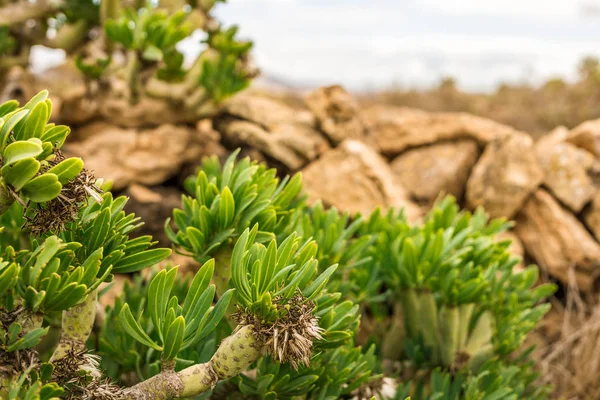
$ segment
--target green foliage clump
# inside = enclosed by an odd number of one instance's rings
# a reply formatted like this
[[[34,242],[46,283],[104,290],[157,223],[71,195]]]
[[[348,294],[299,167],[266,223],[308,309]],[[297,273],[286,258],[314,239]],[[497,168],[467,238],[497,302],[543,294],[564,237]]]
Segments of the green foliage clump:
[[[253,42],[240,41],[235,38],[238,28],[234,26],[226,30],[220,30],[216,32],[210,32],[206,42],[208,46],[216,51],[215,57],[211,57],[204,61],[200,82],[214,100],[220,102],[234,94],[247,88],[250,84],[250,79],[253,75],[247,71],[244,65],[249,52],[252,48]]]
[[[169,15],[166,11],[158,10],[142,9],[139,13],[132,9],[126,9],[120,18],[107,21],[105,25],[106,34],[109,39],[120,44],[128,50],[136,51],[144,62],[158,62],[166,58],[174,56],[182,60],[182,54],[177,51],[175,47],[177,43],[184,39],[191,33],[192,27],[185,23],[186,14],[182,11]]]
[[[223,251],[230,253],[233,247],[234,242],[245,229],[258,224],[259,230],[256,236],[257,241],[264,242],[284,233],[289,223],[293,212],[298,203],[297,197],[301,189],[301,176],[297,175],[291,179],[286,178],[282,180],[276,177],[276,170],[246,158],[236,162],[237,151],[227,159],[222,168],[216,157],[205,158],[197,175],[186,180],[185,185],[191,196],[183,196],[182,201],[183,209],[174,210],[173,219],[178,231],[174,233],[167,220],[166,229],[167,234],[179,250],[193,257],[200,262],[204,262],[214,254]]]
[[[66,1],[10,2],[0,5],[7,16],[10,12],[16,16],[0,28],[0,70],[5,70],[14,65],[28,66],[30,49],[36,44],[65,50],[86,80],[88,89],[93,96],[125,97],[131,106],[143,101],[165,100],[165,107],[179,111],[183,108],[187,117],[182,119],[190,121],[214,112],[222,101],[248,87],[255,73],[249,62],[249,53],[252,47],[252,42],[237,39],[237,26],[224,28],[211,14],[216,4],[224,1],[178,1],[64,0]],[[184,54],[176,47],[181,41],[190,39],[197,30],[204,31],[205,37],[201,42],[207,46],[190,66],[184,65]],[[128,91],[123,93],[123,82]]]
[[[537,267],[515,270],[518,260],[508,252],[509,242],[498,241],[496,235],[511,226],[505,220],[489,220],[483,211],[462,212],[452,197],[439,202],[421,223],[410,224],[399,210],[375,211],[369,216],[351,216],[320,205],[305,205],[300,175],[279,180],[275,170],[232,154],[222,166],[216,158],[205,159],[197,175],[186,181],[188,193],[173,214],[174,231],[167,220],[166,230],[176,249],[200,262],[200,268],[181,279],[178,266],[157,267],[171,252],[157,247],[150,236],[131,237],[142,221],[125,211],[127,199],[102,192],[108,188],[86,171],[80,159],[64,159],[59,150],[70,130],[47,123],[51,105],[43,92],[22,108],[12,101],[1,106],[0,191],[0,397],[10,399],[96,398],[124,399],[220,398],[333,400],[342,398],[450,400],[545,399],[549,389],[536,383],[537,376],[523,342],[549,308],[541,301],[555,291],[554,285],[537,285]],[[126,285],[120,296],[97,317],[104,322],[93,332],[100,285],[112,281],[115,274],[144,271]]]
[[[83,163],[80,159],[72,158],[56,162],[56,151],[61,147],[70,131],[67,126],[57,126],[48,123],[52,109],[51,103],[47,98],[48,94],[45,90],[33,98],[24,107],[19,107],[18,102],[12,101],[3,104],[0,108],[0,154],[2,161],[0,172],[5,197],[13,200],[17,199],[24,204],[28,201],[36,203],[42,203],[55,199],[61,191],[64,185],[75,178],[83,168]],[[8,200],[3,203],[4,210],[13,203]]]

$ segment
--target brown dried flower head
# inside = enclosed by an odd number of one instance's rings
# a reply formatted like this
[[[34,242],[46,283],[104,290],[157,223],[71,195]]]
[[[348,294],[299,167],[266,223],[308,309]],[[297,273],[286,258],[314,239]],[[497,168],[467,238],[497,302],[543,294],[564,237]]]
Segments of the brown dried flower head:
[[[283,309],[282,316],[272,323],[258,320],[254,315],[246,311],[237,313],[235,317],[241,325],[254,325],[256,338],[264,344],[263,350],[277,361],[281,363],[289,363],[296,371],[301,365],[310,366],[314,341],[323,339],[322,334],[324,330],[318,326],[318,318],[313,315],[314,302],[307,300],[299,290],[286,304],[280,304],[276,298],[274,304],[279,308]]]

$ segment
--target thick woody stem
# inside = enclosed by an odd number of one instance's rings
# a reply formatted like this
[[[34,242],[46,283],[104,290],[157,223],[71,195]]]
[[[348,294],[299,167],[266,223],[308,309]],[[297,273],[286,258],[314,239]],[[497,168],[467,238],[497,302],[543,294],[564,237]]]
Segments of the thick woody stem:
[[[231,256],[232,252],[230,248],[226,247],[213,255],[215,262],[215,272],[213,276],[213,283],[215,284],[217,296],[220,297],[229,289],[229,282],[231,278]]]
[[[107,20],[111,19],[115,19],[119,17],[121,5],[119,0],[104,0],[100,2],[100,22],[101,26],[104,26]]]
[[[100,2],[100,24],[103,28],[105,25],[107,20],[111,19],[115,19],[119,17],[121,10],[121,5],[119,0],[104,0]],[[101,29],[101,37],[104,44],[105,44],[106,50],[109,54],[113,51],[114,44],[108,38],[105,33],[104,29]]]
[[[217,52],[211,49],[206,49],[194,62],[194,63],[187,72],[183,81],[175,83],[171,82],[167,82],[154,77],[149,80],[146,85],[146,93],[153,97],[164,98],[170,101],[181,102],[185,101],[189,93],[199,87],[199,83],[205,61],[209,60],[218,56]]]
[[[125,66],[125,77],[129,90],[129,100],[131,104],[137,103],[139,99],[138,78],[140,63],[137,52],[134,50],[129,50],[127,53],[127,63]]]
[[[8,5],[0,9],[0,25],[5,25],[12,26],[27,21],[27,20],[41,17],[57,9],[62,5],[62,1],[58,0],[39,0],[36,2],[22,1]]]
[[[70,353],[82,351],[86,348],[86,342],[92,330],[95,318],[97,298],[97,291],[93,290],[83,302],[63,312],[62,319],[62,327],[60,340],[50,360],[57,360],[68,355]]]
[[[196,396],[215,387],[218,381],[229,379],[246,370],[259,357],[262,345],[254,336],[254,328],[250,324],[240,328],[227,338],[223,340],[213,357],[209,362],[192,366],[178,372],[168,369],[153,377],[126,390],[121,400],[167,400],[175,398]]]

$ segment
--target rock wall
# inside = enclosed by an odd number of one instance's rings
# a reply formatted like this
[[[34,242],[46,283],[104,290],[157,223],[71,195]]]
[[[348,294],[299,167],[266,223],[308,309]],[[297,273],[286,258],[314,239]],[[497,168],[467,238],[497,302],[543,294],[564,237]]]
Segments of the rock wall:
[[[294,110],[278,102],[254,95],[240,96],[225,107],[224,116],[214,124],[226,139],[225,144],[252,148],[274,163],[288,167],[288,172],[302,171],[309,199],[321,199],[327,204],[345,211],[367,213],[375,207],[405,207],[410,219],[416,220],[426,212],[440,195],[453,194],[468,210],[483,206],[491,217],[504,217],[515,221],[515,227],[509,234],[517,253],[523,253],[552,277],[566,284],[572,267],[580,290],[592,291],[600,271],[600,121],[590,121],[570,131],[562,126],[535,143],[529,134],[489,120],[463,113],[428,113],[420,110],[378,105],[364,109],[340,86],[317,89],[306,96],[306,110]],[[242,122],[246,125],[232,136],[233,126]],[[254,131],[268,139],[256,141]],[[289,152],[297,155],[294,163],[289,162]],[[278,115],[294,115],[282,122]]]
[[[326,204],[350,212],[368,213],[375,207],[404,207],[410,220],[418,220],[441,194],[453,194],[468,210],[481,206],[493,217],[505,217],[516,222],[509,236],[519,249],[551,276],[566,284],[571,267],[583,291],[593,290],[600,268],[600,120],[589,121],[571,130],[559,127],[535,143],[528,134],[486,119],[463,113],[430,113],[413,109],[379,105],[363,108],[340,85],[317,89],[305,97],[305,108],[292,107],[267,95],[247,91],[227,102],[217,119],[200,121],[194,126],[174,123],[172,118],[162,124],[147,120],[139,127],[102,120],[75,122],[72,116],[63,122],[75,123],[73,137],[66,147],[68,154],[85,157],[87,166],[100,176],[114,180],[114,188],[130,195],[134,204],[171,204],[181,192],[181,181],[193,171],[204,155],[216,154],[225,157],[231,149],[241,147],[244,154],[276,166],[283,173],[302,172],[310,200],[322,199]],[[148,216],[149,225],[160,227],[165,213],[157,211]],[[155,187],[166,183],[170,201],[160,200],[165,190]]]

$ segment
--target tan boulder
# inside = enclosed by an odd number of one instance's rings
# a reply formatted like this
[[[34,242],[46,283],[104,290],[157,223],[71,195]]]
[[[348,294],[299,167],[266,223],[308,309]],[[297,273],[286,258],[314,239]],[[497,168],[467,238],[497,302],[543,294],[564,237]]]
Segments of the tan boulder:
[[[597,192],[592,201],[590,205],[585,211],[583,215],[583,219],[585,223],[589,230],[593,233],[597,240],[600,240],[600,192]]]
[[[273,99],[254,95],[242,95],[226,104],[224,112],[226,115],[215,121],[215,127],[221,134],[225,143],[232,147],[253,148],[291,171],[297,171],[330,147],[326,139],[314,128],[314,117],[306,113],[299,112]]]
[[[544,184],[554,195],[559,200],[577,214],[594,196],[597,190],[593,183],[592,177],[600,172],[600,165],[593,155],[587,151],[565,142],[536,148],[536,154],[544,172]]]
[[[32,75],[30,71],[20,66],[13,66],[2,74],[0,77],[0,104],[10,100],[17,100],[22,105],[23,105],[38,92],[35,82],[35,76]]]
[[[50,98],[53,102],[52,115],[52,120],[70,126],[83,124],[88,122],[98,115],[98,102],[97,93],[90,93],[90,89],[86,83],[83,75],[76,66],[74,60],[68,59],[65,63],[35,75],[35,83],[37,90],[48,89]]]
[[[594,154],[596,157],[600,157],[600,119],[596,119],[581,123],[581,124],[571,130],[566,140],[571,143]]]
[[[516,219],[515,232],[521,240],[526,250],[547,273],[564,283],[568,283],[570,268],[574,268],[575,277],[580,290],[589,291],[593,289],[595,280],[600,273],[600,246],[577,219],[574,215],[562,206],[546,191],[539,188],[527,201]]]
[[[293,122],[300,123],[315,124],[314,117],[308,112],[300,112],[282,102],[272,98],[263,96],[253,93],[243,92],[227,101],[224,105],[223,113],[230,116],[243,120],[251,121],[263,127],[268,130],[276,128],[281,124]]]
[[[200,103],[196,106],[188,106],[184,104],[178,104],[163,98],[156,98],[145,95],[141,96],[138,102],[132,103],[128,98],[121,95],[117,89],[104,94],[98,103],[98,112],[101,117],[114,123],[120,126],[132,128],[158,126],[164,124],[181,124],[192,123],[200,119],[211,117],[217,114],[219,110],[218,105],[211,101]]]
[[[410,148],[434,143],[443,140],[472,139],[482,146],[497,138],[514,135],[529,136],[524,133],[490,120],[465,113],[427,113],[423,111],[407,108],[377,105],[369,108],[363,113],[367,126],[381,151],[388,156],[395,156]]]
[[[354,213],[359,212],[363,215],[369,215],[377,206],[386,209],[391,207],[404,208],[408,219],[414,221],[418,219],[420,211],[408,198],[405,190],[395,176],[386,161],[374,150],[365,144],[355,140],[346,140],[336,148],[328,151],[302,171],[305,189],[310,201],[322,200],[327,206],[334,206],[343,211]]]
[[[442,142],[409,150],[395,158],[391,164],[391,168],[403,186],[409,193],[413,200],[431,205],[441,193],[452,195],[459,199],[463,197],[467,180],[470,172],[480,153],[476,141],[466,139],[453,142]]]
[[[190,160],[200,158],[208,144],[198,142],[196,137],[198,132],[193,128],[170,125],[163,125],[157,128],[145,130],[125,129],[103,123],[88,125],[80,135],[74,134],[83,138],[78,142],[68,143],[65,147],[65,153],[70,156],[78,156],[83,158],[88,169],[94,172],[97,177],[113,180],[113,189],[118,190],[123,189],[133,183],[140,183],[146,185],[154,185],[159,184],[176,175],[184,163]]]
[[[535,147],[537,151],[543,151],[544,149],[551,148],[556,144],[565,142],[567,139],[570,133],[569,129],[564,126],[558,126],[551,131],[546,134],[541,136],[535,143]]]
[[[319,128],[324,132],[332,143],[337,144],[341,143],[344,139],[363,139],[366,135],[366,129],[359,112],[359,106],[355,99],[342,87],[338,85],[322,87],[311,92],[306,98],[306,104],[309,109],[315,116],[317,120]]]
[[[536,189],[543,179],[543,172],[535,156],[532,146],[532,141],[530,137],[517,135],[503,137],[493,141],[486,148],[473,169],[467,183],[466,196],[466,202],[468,207],[473,209],[482,205],[492,218],[501,217],[512,218],[521,207],[529,195]]]

